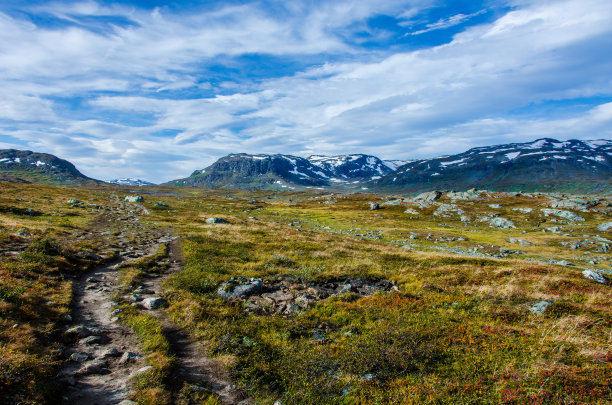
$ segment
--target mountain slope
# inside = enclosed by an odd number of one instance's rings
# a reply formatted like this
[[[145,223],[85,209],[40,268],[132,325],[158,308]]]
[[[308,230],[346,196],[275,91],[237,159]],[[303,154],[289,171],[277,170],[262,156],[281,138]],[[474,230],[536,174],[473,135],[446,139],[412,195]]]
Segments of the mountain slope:
[[[79,172],[73,164],[67,161],[50,154],[27,151],[9,149],[7,150],[0,150],[0,181],[22,182],[29,183],[52,184],[71,184],[75,185],[92,184],[97,184],[102,182],[90,178]]]
[[[331,173],[335,179],[348,179],[352,180],[359,179],[363,179],[375,177],[381,177],[394,171],[378,158],[373,156],[361,154],[352,154],[350,155],[330,156],[314,155],[307,158],[311,163]]]
[[[612,141],[606,140],[586,141],[572,140],[561,142],[547,137],[532,142],[511,144],[474,148],[460,154],[414,161],[400,167],[394,172],[373,183],[370,187],[386,190],[413,192],[441,189],[465,190],[474,187],[495,190],[527,190],[589,192],[608,192],[612,190]]]

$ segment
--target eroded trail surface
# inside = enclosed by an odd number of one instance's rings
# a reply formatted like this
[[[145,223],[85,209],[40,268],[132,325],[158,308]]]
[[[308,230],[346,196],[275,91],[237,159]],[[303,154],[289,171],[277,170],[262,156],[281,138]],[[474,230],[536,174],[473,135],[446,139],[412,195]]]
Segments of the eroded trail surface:
[[[213,391],[224,404],[236,404],[245,405],[253,403],[241,388],[233,384],[229,375],[221,363],[206,356],[204,346],[190,337],[185,331],[169,320],[166,312],[160,309],[156,309],[149,312],[160,320],[164,328],[164,332],[170,343],[172,352],[179,361],[179,368],[176,378],[180,385],[187,383],[205,387]],[[165,276],[167,276],[180,270],[182,263],[179,244],[174,240],[169,246],[171,265]],[[162,290],[161,284],[164,278],[148,278],[143,284],[143,290],[152,295],[159,295]]]
[[[139,288],[143,298],[162,295],[161,283],[165,277],[180,270],[182,265],[179,243],[167,233],[140,225],[138,214],[142,212],[125,209],[122,219],[105,219],[120,226],[120,231],[113,232],[113,246],[119,250],[120,259],[113,263],[98,266],[73,283],[73,326],[66,331],[66,338],[73,342],[67,353],[68,358],[60,375],[68,387],[61,401],[66,404],[108,405],[135,403],[127,400],[130,393],[130,379],[146,366],[145,359],[131,330],[117,322],[117,318],[113,312],[113,298],[120,290],[118,279],[118,264],[154,253],[161,243],[169,243],[171,265],[164,275],[150,274]],[[169,320],[164,309],[147,310],[162,322],[163,327],[179,366],[173,377],[172,390],[177,391],[186,383],[209,389],[216,393],[224,404],[252,404],[241,389],[232,383],[224,367],[206,356],[203,345],[194,340],[183,330]],[[100,221],[95,232],[109,236],[109,231],[103,229],[105,221]],[[138,235],[137,244],[133,235]]]

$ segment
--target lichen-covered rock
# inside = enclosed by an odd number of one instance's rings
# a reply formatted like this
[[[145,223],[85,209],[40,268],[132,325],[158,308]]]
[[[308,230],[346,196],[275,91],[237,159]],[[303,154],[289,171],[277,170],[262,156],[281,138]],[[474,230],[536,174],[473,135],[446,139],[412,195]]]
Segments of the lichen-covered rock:
[[[541,301],[534,304],[530,307],[530,312],[535,313],[533,314],[541,315],[545,312],[546,308],[553,304],[555,302],[551,301]]]
[[[249,279],[240,278],[233,278],[221,284],[217,291],[217,294],[224,299],[235,299],[248,296],[262,291],[263,287],[262,280],[253,278]]]
[[[369,209],[372,210],[377,210],[381,207],[380,206],[378,203],[374,202],[370,202],[369,205]]]
[[[515,228],[515,224],[512,221],[505,218],[500,217],[496,217],[489,220],[489,226],[493,228],[506,229],[508,229]]]
[[[561,210],[557,209],[541,209],[545,216],[554,215],[560,218],[567,219],[568,221],[577,222],[582,222],[586,220],[582,217],[570,211]]]
[[[429,192],[421,193],[414,198],[414,201],[417,201],[432,202],[439,199],[442,195],[442,192],[438,191],[431,191]]]
[[[148,297],[150,298],[146,298],[142,301],[142,305],[147,309],[154,310],[168,305],[167,301],[164,298],[160,297]]]
[[[590,279],[596,282],[601,284],[608,285],[610,284],[610,280],[606,277],[600,273],[593,270],[585,270],[581,273],[585,278]]]
[[[607,222],[599,225],[597,229],[604,232],[612,230],[612,222]]]

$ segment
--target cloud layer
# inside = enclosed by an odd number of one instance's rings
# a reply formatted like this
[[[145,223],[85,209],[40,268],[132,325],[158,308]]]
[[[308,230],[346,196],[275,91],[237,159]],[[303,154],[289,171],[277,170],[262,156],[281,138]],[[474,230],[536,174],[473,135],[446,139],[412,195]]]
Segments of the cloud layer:
[[[62,2],[0,10],[0,145],[52,153],[74,162],[86,174],[97,178],[138,177],[160,182],[184,176],[231,152],[312,154],[371,153],[386,158],[418,158],[460,152],[472,146],[531,140],[542,136],[585,139],[612,138],[612,25],[612,5],[606,0],[525,0],[488,2],[471,11],[441,7],[437,1],[388,1],[375,2],[334,1],[323,5],[307,1],[255,3],[209,6],[182,10],[82,2]]]

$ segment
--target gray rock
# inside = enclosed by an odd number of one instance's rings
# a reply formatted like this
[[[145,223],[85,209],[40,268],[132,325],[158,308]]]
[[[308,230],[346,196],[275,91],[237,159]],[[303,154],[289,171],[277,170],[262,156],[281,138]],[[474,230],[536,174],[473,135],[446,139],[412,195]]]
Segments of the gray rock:
[[[127,351],[128,352],[124,352],[119,360],[120,365],[121,364],[127,364],[132,363],[142,358],[142,356],[136,353],[131,352]]]
[[[524,214],[528,214],[534,211],[533,210],[532,208],[531,208],[514,208],[511,210],[516,211]]]
[[[508,240],[510,243],[514,243],[519,244],[523,246],[532,246],[534,245],[530,242],[525,240],[514,238],[509,238]]]
[[[121,352],[115,348],[110,348],[102,353],[101,356],[103,359],[111,357],[118,357],[122,355],[122,352]]]
[[[66,330],[65,334],[69,336],[74,336],[80,338],[84,338],[92,335],[92,331],[88,328],[82,325],[79,325]]]
[[[124,200],[124,201],[129,202],[144,202],[144,198],[141,196],[126,196]]]
[[[610,284],[610,280],[599,272],[592,270],[585,270],[581,273],[585,278],[590,279],[596,282],[601,284],[608,285]]]
[[[611,230],[612,230],[612,222],[607,222],[599,225],[597,229],[600,231],[605,232]]]
[[[590,207],[594,205],[591,201],[587,201],[582,199],[575,198],[571,199],[558,200],[554,201],[550,204],[550,208],[561,208],[579,210],[586,210]]]
[[[560,233],[562,233],[561,232],[563,228],[558,226],[554,226],[552,227],[548,227],[544,229],[543,228],[543,232]]]
[[[447,198],[449,198],[453,200],[477,200],[481,198],[482,193],[478,191],[474,188],[471,189],[463,192],[450,192],[446,194]]]
[[[107,368],[107,364],[105,360],[97,359],[83,365],[79,372],[79,373],[84,375],[101,374],[106,374],[110,372]]]
[[[307,309],[315,305],[316,301],[315,297],[310,296],[310,295],[305,294],[300,296],[295,299],[295,304],[302,308]]]
[[[506,229],[516,228],[515,227],[514,223],[510,220],[501,217],[497,217],[489,220],[489,226],[493,228]]]
[[[369,209],[372,210],[377,210],[381,207],[380,206],[378,203],[374,202],[370,202],[369,205]]]
[[[448,217],[453,214],[457,214],[460,215],[464,213],[465,212],[456,206],[457,205],[451,204],[441,204],[436,210],[433,214],[433,215],[437,216]]]
[[[500,204],[489,204],[488,206],[493,209],[500,209],[502,208]]]
[[[439,191],[432,191],[428,192],[422,193],[414,197],[414,201],[421,201],[430,202],[438,200],[442,195],[443,194]]]
[[[215,217],[210,218],[206,219],[206,223],[209,224],[229,224],[230,222],[224,219]]]
[[[143,306],[147,309],[154,310],[168,305],[168,303],[165,298],[159,297],[148,297],[150,298],[145,298],[142,302]]]
[[[263,287],[263,282],[259,279],[239,279],[235,280],[231,278],[229,281],[223,282],[217,291],[217,294],[224,299],[235,299],[248,296],[262,291]]]
[[[152,370],[153,370],[153,367],[151,366],[146,366],[137,370],[134,374],[134,376],[137,376],[143,374]]]
[[[80,340],[81,345],[82,344],[89,345],[98,344],[102,344],[104,340],[105,339],[101,336],[89,336]]]
[[[405,210],[404,213],[409,214],[415,215],[419,215],[420,213],[414,209],[410,208],[409,208]]]
[[[73,353],[70,355],[70,359],[73,361],[80,363],[82,363],[88,360],[90,356],[89,355],[88,353],[78,352],[77,353]]]
[[[98,255],[91,252],[79,252],[78,251],[77,256],[84,259],[92,260],[96,261],[101,259],[102,258]]]
[[[553,301],[541,301],[534,304],[530,307],[530,311],[535,314],[540,315],[541,315],[545,312],[546,308],[554,303]]]
[[[569,221],[576,222],[582,222],[586,220],[582,217],[572,212],[556,209],[541,209],[545,216],[554,215],[561,218],[566,219]]]

